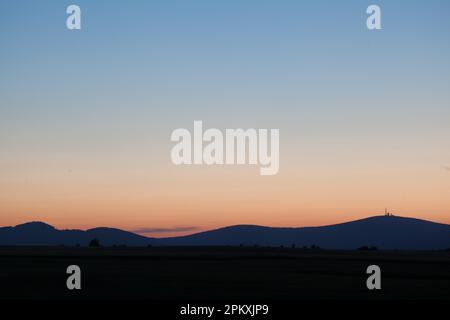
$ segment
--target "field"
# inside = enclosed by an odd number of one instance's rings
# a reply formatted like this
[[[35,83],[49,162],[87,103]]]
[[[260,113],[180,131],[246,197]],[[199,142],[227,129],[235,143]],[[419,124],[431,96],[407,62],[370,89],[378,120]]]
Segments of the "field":
[[[32,247],[0,247],[0,299],[135,299],[192,301],[199,300],[289,300],[312,299],[450,299],[450,252],[419,252],[333,251],[283,248],[223,247],[161,247],[139,248],[120,247],[112,248]],[[373,264],[379,265],[382,272],[382,290],[369,291],[366,286],[366,267]],[[66,285],[66,267],[74,264],[81,267],[82,290],[67,290]]]

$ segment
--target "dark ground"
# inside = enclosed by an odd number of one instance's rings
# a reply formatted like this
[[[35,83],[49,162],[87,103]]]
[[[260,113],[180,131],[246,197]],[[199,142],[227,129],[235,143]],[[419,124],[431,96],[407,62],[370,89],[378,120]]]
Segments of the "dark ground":
[[[25,247],[0,247],[0,299],[127,299],[182,300],[187,301],[217,299],[249,300],[350,299],[450,299],[450,252],[427,252],[331,251],[276,248],[193,247],[113,248]],[[382,290],[370,291],[366,288],[366,267],[372,264],[380,265],[382,272]],[[82,290],[69,291],[66,287],[66,267],[73,264],[79,265],[82,271]]]

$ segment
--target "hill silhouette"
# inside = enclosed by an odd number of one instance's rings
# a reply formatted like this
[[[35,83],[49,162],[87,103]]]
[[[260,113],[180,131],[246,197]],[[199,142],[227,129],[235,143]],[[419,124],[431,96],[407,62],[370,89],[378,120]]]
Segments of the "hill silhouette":
[[[375,247],[387,250],[438,250],[450,248],[450,225],[437,223],[418,219],[393,216],[375,216],[364,219],[327,226],[315,227],[286,228],[249,225],[239,225],[226,227],[185,236],[164,238],[149,238],[119,229],[107,228],[97,228],[86,230],[59,230],[47,224],[40,222],[32,222],[10,227],[0,228],[0,245],[48,245],[87,246],[93,238],[99,239],[101,245],[108,246],[116,245],[139,246],[153,245],[158,246],[237,246],[241,245],[250,246],[256,245],[263,246],[289,246],[304,247],[316,246],[326,249],[356,249],[363,246]]]
[[[450,248],[450,225],[436,223],[418,219],[390,216],[375,216],[368,218],[334,225],[317,227],[287,228],[276,228],[247,225],[238,225],[200,233],[188,236],[162,239],[155,240],[165,245],[237,245],[290,246],[294,244],[298,246],[317,246],[328,249],[355,249],[362,246],[372,246],[382,249],[417,250],[436,250]]]
[[[95,228],[84,231],[82,230],[59,230],[43,222],[30,222],[11,227],[6,227],[0,228],[0,245],[20,245],[43,246],[65,245],[70,246],[87,246],[92,239],[99,239],[101,245],[110,246],[114,245],[147,246],[153,239],[118,229],[110,228]]]

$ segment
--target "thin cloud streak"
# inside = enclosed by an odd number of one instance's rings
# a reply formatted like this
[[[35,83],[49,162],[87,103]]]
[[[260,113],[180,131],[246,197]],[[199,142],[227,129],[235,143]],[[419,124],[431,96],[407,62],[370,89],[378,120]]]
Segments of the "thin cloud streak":
[[[164,228],[140,228],[133,230],[131,230],[131,232],[141,234],[162,233],[170,233],[185,232],[198,230],[199,228],[195,226],[190,226],[186,227],[182,227]]]

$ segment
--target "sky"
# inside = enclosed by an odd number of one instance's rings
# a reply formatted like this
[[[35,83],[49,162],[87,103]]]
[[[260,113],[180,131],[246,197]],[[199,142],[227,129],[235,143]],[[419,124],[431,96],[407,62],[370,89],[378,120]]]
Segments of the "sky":
[[[92,1],[45,1],[1,0],[0,5],[0,226],[40,220],[61,228],[115,227],[153,236],[177,235],[234,224],[255,224],[273,226],[309,226],[330,224],[382,214],[387,207],[394,214],[450,223],[450,2],[445,0],[377,1],[216,0]],[[280,171],[274,176],[259,176],[259,166],[175,166],[170,159],[172,130],[179,128],[193,129],[193,120],[202,120],[205,128],[276,128],[280,130]],[[382,30],[369,31],[366,26],[366,8],[371,4],[379,4],[382,14]],[[71,3],[81,7],[81,30],[67,30],[66,9]]]

